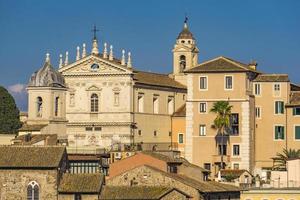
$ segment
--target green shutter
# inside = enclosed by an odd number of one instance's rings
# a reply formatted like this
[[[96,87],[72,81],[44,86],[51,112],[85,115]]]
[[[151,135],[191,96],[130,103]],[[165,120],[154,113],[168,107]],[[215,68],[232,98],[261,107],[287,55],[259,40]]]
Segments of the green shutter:
[[[278,102],[276,100],[275,105],[275,114],[278,114]]]
[[[275,138],[277,141],[278,137],[278,126],[275,126]]]
[[[295,139],[300,139],[300,126],[295,126]]]
[[[283,115],[284,113],[284,102],[280,102],[280,106],[281,106],[280,110]]]

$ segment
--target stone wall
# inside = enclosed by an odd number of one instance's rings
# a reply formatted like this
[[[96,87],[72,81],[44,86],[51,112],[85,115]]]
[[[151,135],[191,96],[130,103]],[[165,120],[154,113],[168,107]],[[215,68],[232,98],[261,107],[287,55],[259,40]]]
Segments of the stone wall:
[[[32,181],[36,181],[38,183],[40,191],[40,199],[55,200],[57,199],[57,170],[26,170],[22,169],[20,170],[0,170],[0,194],[1,200],[27,200],[27,188],[28,184]]]
[[[164,175],[164,174],[149,167],[145,166],[141,166],[141,167],[133,169],[124,173],[114,177],[107,180],[107,185],[116,186],[128,186],[132,185],[147,186],[159,186],[172,187],[176,188],[181,191],[183,191],[187,194],[193,197],[192,199],[202,199],[196,189],[186,184],[182,183],[175,179]]]
[[[188,198],[184,195],[181,193],[175,190],[171,192],[161,198],[161,200],[187,200]]]

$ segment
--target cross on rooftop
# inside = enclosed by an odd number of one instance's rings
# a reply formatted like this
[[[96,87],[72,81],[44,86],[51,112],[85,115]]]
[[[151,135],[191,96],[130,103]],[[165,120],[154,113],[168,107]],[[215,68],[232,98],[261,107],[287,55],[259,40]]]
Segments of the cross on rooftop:
[[[96,28],[96,26],[95,24],[92,30],[92,31],[94,34],[94,39],[96,39],[96,32],[100,31]]]

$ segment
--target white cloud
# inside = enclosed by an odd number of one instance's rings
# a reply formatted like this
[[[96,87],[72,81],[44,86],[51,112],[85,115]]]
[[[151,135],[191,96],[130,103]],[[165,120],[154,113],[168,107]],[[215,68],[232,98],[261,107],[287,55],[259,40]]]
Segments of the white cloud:
[[[13,93],[18,94],[20,94],[25,92],[25,89],[26,85],[24,84],[17,83],[19,84],[13,84],[15,85],[8,86],[8,90]]]

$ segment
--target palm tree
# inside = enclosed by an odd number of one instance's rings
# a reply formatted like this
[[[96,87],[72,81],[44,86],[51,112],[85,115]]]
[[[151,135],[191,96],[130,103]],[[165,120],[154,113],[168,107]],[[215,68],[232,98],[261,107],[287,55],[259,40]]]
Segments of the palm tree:
[[[289,148],[291,149],[283,149],[283,153],[277,153],[276,157],[273,158],[274,162],[274,164],[273,168],[277,170],[286,170],[286,161],[291,158],[300,158],[300,149],[296,150],[297,149],[293,149]]]
[[[211,112],[215,113],[217,115],[215,119],[214,120],[214,125],[218,132],[218,135],[221,135],[221,169],[224,169],[223,156],[223,139],[226,131],[224,130],[229,127],[230,123],[230,118],[232,106],[231,105],[230,106],[228,101],[218,101],[213,104],[213,106],[210,111]]]

